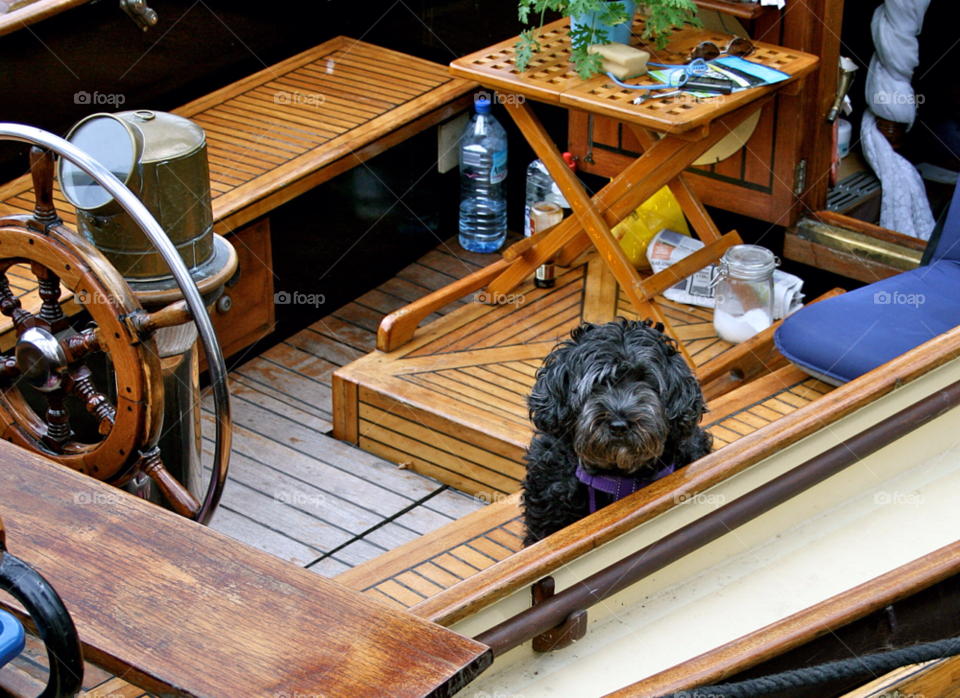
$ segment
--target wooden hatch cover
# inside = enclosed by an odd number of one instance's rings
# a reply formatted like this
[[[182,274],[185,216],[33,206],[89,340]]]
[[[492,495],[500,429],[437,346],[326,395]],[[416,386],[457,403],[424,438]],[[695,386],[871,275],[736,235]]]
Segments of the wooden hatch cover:
[[[314,573],[233,540],[109,486],[0,441],[0,504],[9,550],[41,573],[60,594],[78,627],[86,659],[156,694],[202,698],[275,698],[279,696],[451,696],[487,667],[492,660],[488,648],[449,630],[387,606]],[[12,598],[3,595],[0,602],[23,617]]]

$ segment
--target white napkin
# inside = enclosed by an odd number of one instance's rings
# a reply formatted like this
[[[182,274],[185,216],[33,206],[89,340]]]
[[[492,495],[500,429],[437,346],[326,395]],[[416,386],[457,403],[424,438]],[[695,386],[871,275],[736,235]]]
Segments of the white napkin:
[[[801,291],[803,280],[796,276],[776,269],[773,274],[774,286],[774,293],[773,316],[774,320],[779,320],[791,314],[802,307],[804,295]]]

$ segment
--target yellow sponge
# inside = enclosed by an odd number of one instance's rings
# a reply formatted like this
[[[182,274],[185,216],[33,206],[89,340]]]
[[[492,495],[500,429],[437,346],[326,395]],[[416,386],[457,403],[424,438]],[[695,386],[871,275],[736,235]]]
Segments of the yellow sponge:
[[[592,45],[588,49],[589,54],[599,54],[602,59],[603,70],[612,74],[619,79],[623,79],[640,76],[647,73],[647,63],[651,57],[649,53],[633,47],[617,43]]]

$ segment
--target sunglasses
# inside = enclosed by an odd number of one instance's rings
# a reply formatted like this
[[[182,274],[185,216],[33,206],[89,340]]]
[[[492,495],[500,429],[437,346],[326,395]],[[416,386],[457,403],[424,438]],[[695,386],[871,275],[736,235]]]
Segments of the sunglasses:
[[[723,50],[716,43],[709,41],[703,42],[694,48],[689,55],[687,60],[690,61],[697,59],[702,59],[706,61],[712,60],[724,55],[728,55],[744,57],[752,54],[755,50],[754,45],[748,40],[744,38],[734,37]]]

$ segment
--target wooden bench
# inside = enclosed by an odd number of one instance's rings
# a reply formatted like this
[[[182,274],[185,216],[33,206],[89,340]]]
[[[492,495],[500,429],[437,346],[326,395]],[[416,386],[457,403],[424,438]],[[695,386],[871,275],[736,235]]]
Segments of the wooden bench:
[[[3,442],[0,446],[0,500],[8,550],[41,573],[57,591],[76,622],[86,659],[154,693],[212,698],[283,695],[372,696],[449,696],[489,665],[491,658],[487,647],[431,623],[396,610],[312,572],[262,552],[118,490]],[[22,612],[8,596],[0,602],[23,617]]]
[[[229,311],[214,313],[214,322],[225,356],[235,352],[270,332],[274,324],[273,286],[269,223],[264,217],[279,206],[418,133],[453,116],[468,106],[475,83],[450,76],[446,67],[347,37],[337,37],[173,111],[196,122],[206,131],[215,232],[234,239],[242,272],[238,285],[226,291],[233,301]],[[0,215],[32,213],[34,203],[30,174],[0,187]],[[40,307],[34,276],[24,267],[13,273],[12,285],[29,311]],[[59,213],[69,227],[76,228],[75,212],[56,187],[54,194]],[[0,350],[9,349],[14,342],[10,322],[5,317],[0,324]],[[61,299],[66,313],[75,315],[81,308],[66,292]]]

